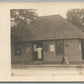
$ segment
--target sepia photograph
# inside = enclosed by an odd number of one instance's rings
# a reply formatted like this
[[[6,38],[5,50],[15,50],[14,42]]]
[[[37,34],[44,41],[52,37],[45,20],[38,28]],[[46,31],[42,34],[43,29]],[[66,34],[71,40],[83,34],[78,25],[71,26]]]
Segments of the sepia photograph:
[[[12,65],[11,67],[12,71],[11,75],[14,76],[29,76],[33,75],[44,76],[49,75],[53,76],[65,74],[70,75],[83,75],[84,73],[84,8],[70,8],[72,7],[67,8],[67,11],[61,14],[58,14],[62,12],[61,10],[57,11],[59,9],[56,9],[56,5],[51,5],[51,7],[49,8],[47,8],[41,11],[39,11],[40,10],[40,6],[38,9],[10,9],[11,34],[11,61]],[[43,12],[44,15],[40,15],[39,17],[39,12]],[[50,9],[52,6],[52,10]],[[65,14],[66,16],[63,15]],[[63,9],[62,7],[61,9]],[[38,10],[38,13],[37,12]],[[47,12],[44,12],[45,11]]]
[[[6,81],[38,81],[36,82],[43,81],[84,81],[84,2],[11,2],[7,3],[3,2],[5,3],[0,3],[0,8],[1,12],[0,14],[1,22],[0,20],[1,30],[0,36],[2,37],[1,42],[2,43],[1,48],[1,56],[0,60],[1,68],[0,75],[1,73],[0,79],[2,82],[2,79]]]

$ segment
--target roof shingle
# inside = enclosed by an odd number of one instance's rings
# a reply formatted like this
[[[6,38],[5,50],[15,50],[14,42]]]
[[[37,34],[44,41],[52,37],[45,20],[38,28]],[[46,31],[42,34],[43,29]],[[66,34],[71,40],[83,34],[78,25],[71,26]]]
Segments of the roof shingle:
[[[77,38],[84,39],[84,34],[81,30],[77,28],[73,25],[70,23],[65,19],[59,15],[54,15],[50,16],[44,16],[40,17],[37,19],[39,23],[38,24],[37,28],[31,27],[33,28],[28,29],[28,33],[29,32],[31,32],[31,34],[32,34],[30,38],[29,38],[27,33],[24,32],[27,32],[27,29],[26,31],[24,30],[25,31],[21,30],[23,31],[21,32],[26,34],[24,35],[19,36],[20,40],[22,41],[26,41],[41,40],[46,40],[61,39],[73,39]]]

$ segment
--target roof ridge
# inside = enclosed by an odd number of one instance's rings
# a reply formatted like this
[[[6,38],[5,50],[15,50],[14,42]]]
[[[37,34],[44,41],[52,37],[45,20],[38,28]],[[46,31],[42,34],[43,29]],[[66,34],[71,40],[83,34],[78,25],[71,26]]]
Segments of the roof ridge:
[[[55,16],[59,16],[63,17],[61,15],[57,14],[55,15],[51,15],[39,16],[40,17],[46,17]]]

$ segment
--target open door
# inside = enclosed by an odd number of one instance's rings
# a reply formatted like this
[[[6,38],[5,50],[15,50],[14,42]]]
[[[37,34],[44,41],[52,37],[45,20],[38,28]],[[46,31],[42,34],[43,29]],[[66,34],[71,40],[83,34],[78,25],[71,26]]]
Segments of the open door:
[[[81,43],[82,53],[82,60],[84,60],[84,39]]]
[[[35,61],[39,61],[37,60],[42,61],[43,59],[43,43],[41,42],[34,42],[33,45],[33,60]]]

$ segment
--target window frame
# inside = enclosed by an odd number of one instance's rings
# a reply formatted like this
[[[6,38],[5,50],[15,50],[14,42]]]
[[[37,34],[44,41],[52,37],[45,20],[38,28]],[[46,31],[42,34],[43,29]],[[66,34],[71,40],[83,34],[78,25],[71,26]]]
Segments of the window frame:
[[[49,51],[51,52],[55,52],[56,48],[55,50],[55,43],[51,43],[49,46]]]

